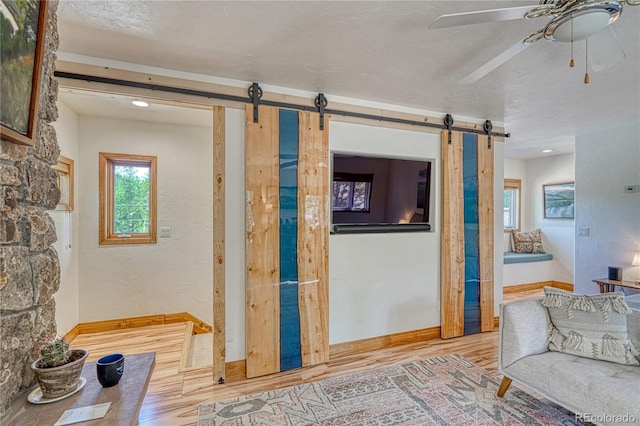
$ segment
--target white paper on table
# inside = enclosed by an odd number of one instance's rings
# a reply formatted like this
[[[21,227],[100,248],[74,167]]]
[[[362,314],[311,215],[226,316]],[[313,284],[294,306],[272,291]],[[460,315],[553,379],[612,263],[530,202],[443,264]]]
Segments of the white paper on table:
[[[62,426],[84,421],[102,418],[105,416],[112,402],[105,403],[82,407],[66,410],[56,422],[53,426]]]

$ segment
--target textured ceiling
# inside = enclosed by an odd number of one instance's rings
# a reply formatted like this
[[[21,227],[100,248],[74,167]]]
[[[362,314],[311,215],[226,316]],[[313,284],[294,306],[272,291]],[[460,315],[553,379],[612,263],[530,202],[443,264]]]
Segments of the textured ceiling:
[[[482,24],[429,31],[428,24],[441,14],[533,4],[537,1],[391,1],[379,2],[357,1],[258,1],[61,1],[58,10],[60,57],[80,55],[141,65],[325,93],[330,103],[332,95],[386,103],[501,122],[512,135],[505,148],[505,155],[515,158],[539,158],[541,148],[554,147],[556,154],[573,151],[574,136],[638,120],[640,113],[640,6],[626,8],[613,26],[627,58],[608,69],[591,74],[591,84],[582,83],[585,65],[583,43],[576,47],[576,68],[569,68],[570,45],[540,41],[477,83],[466,86],[457,83],[472,71],[528,34],[544,26],[548,18]]]

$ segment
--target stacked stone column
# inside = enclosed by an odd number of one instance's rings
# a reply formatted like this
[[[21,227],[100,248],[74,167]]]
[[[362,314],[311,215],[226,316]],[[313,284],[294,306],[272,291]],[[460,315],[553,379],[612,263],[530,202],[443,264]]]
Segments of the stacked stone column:
[[[19,391],[33,384],[34,378],[29,366],[38,356],[39,346],[56,335],[54,295],[60,284],[60,268],[57,253],[52,245],[57,239],[54,223],[46,211],[55,208],[60,198],[56,172],[52,167],[57,161],[60,153],[55,130],[50,124],[57,119],[58,113],[56,105],[58,89],[54,74],[58,39],[56,13],[57,1],[50,1],[43,68],[43,73],[38,112],[38,129],[33,146],[19,145],[4,140],[0,141],[0,358],[0,416],[4,415],[10,407],[13,399]]]

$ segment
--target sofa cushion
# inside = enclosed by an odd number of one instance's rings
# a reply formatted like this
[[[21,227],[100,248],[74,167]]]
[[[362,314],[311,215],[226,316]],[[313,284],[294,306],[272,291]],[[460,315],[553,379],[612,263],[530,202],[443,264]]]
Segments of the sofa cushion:
[[[551,322],[549,329],[549,350],[556,351],[583,357],[608,361],[626,365],[640,366],[638,352],[630,340],[627,327],[627,314],[633,313],[625,301],[623,293],[607,293],[592,295],[580,295],[549,287],[544,287],[545,296],[542,303],[548,310]]]
[[[623,365],[579,357],[558,352],[547,352],[540,354],[527,356],[515,362],[504,371],[505,375],[525,385],[534,391],[576,413],[588,413],[593,416],[619,416],[640,419],[640,367]],[[635,424],[622,421],[597,421],[598,424]]]
[[[514,253],[545,253],[542,243],[541,234],[541,229],[535,229],[528,232],[519,232],[515,230],[512,230],[512,247]]]

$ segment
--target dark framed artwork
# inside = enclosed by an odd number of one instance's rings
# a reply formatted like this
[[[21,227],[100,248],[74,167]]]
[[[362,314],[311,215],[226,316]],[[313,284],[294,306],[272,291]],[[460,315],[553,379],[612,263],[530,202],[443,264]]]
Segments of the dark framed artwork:
[[[574,182],[566,182],[564,183],[547,184],[543,185],[544,211],[544,218],[550,218],[569,219],[574,218],[574,206],[575,184]]]
[[[0,116],[2,139],[17,143],[31,145],[36,136],[38,112],[44,53],[44,43],[47,21],[48,0],[0,0],[0,27],[1,31],[0,48],[1,67],[0,92],[1,99]]]

